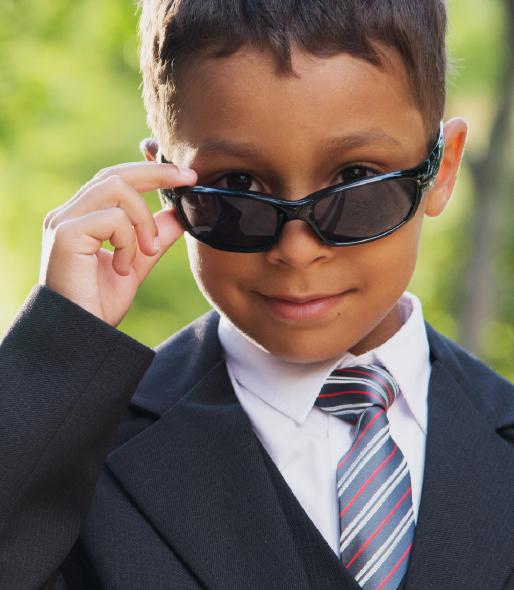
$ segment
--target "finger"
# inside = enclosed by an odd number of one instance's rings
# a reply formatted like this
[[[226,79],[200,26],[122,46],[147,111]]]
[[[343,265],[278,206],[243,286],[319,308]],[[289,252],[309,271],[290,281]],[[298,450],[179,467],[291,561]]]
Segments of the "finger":
[[[137,252],[137,247],[134,229],[127,215],[121,208],[114,207],[91,212],[83,216],[65,221],[58,226],[55,233],[54,252],[56,256],[87,255],[93,255],[100,249],[104,241],[109,240],[115,249],[113,257],[113,268],[119,274],[124,276],[128,275]]]
[[[142,281],[168,249],[171,247],[184,232],[184,230],[177,217],[175,210],[171,208],[162,210],[155,214],[154,217],[159,232],[160,240],[160,248],[156,255],[150,256],[144,256],[142,253],[138,252],[134,261],[133,266],[140,281]]]
[[[119,274],[126,277],[130,274],[137,252],[137,246],[133,227],[128,221],[128,225],[125,221],[122,225],[117,226],[110,238],[110,242],[115,248],[113,255],[112,265],[114,270]]]
[[[52,219],[49,226],[52,230],[65,220],[75,217],[80,217],[95,210],[119,207],[125,211],[135,229],[139,247],[146,255],[154,255],[158,248],[158,230],[152,214],[147,204],[140,194],[119,176],[112,176],[94,185],[80,196],[77,200],[71,203]]]
[[[197,175],[195,171],[189,168],[181,168],[169,163],[143,162],[136,162],[123,164],[101,171],[93,180],[97,182],[104,180],[109,177],[114,175],[118,175],[140,193],[143,193],[156,190],[160,188],[171,188],[179,186],[190,185],[195,183],[197,179]]]
[[[140,193],[152,191],[162,188],[173,188],[178,186],[193,185],[197,180],[196,172],[188,168],[179,168],[172,164],[166,164],[151,162],[133,162],[122,164],[101,170],[91,180],[81,187],[73,197],[61,206],[49,212],[44,221],[44,229],[48,228],[54,218],[70,205],[76,202],[86,192],[94,186],[112,176],[119,176]]]

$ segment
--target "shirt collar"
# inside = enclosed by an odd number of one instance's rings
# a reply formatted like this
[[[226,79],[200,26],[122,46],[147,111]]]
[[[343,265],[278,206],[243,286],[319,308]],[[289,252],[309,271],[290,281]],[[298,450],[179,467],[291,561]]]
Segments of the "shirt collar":
[[[426,433],[427,418],[426,401],[429,373],[429,349],[420,300],[413,294],[406,292],[399,301],[402,326],[389,340],[372,350],[358,356],[346,352],[338,361],[332,360],[320,363],[302,364],[285,361],[266,351],[235,327],[225,316],[221,317],[219,325],[219,337],[231,375],[241,387],[260,398],[264,402],[300,424],[304,422],[312,408],[319,392],[328,375],[335,369],[359,364],[378,363],[385,367],[396,380],[409,408],[422,430]]]

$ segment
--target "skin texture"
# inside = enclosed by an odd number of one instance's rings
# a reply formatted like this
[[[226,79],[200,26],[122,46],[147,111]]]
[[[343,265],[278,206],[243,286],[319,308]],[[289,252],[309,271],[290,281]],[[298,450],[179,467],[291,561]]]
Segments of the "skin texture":
[[[46,215],[43,226],[40,284],[47,286],[111,325],[117,326],[128,311],[140,285],[161,257],[184,232],[173,211],[163,210],[153,215],[140,193],[196,182],[195,172],[179,170],[173,165],[142,162],[122,164],[102,170],[88,182],[69,200]],[[114,247],[114,253],[101,246],[107,239]]]
[[[382,69],[342,53],[328,58],[311,57],[295,47],[292,58],[296,76],[277,76],[272,58],[267,52],[245,47],[230,57],[215,60],[203,58],[193,62],[180,78],[178,104],[178,125],[172,146],[163,150],[167,159],[197,171],[199,184],[211,184],[225,173],[239,171],[253,176],[251,188],[288,199],[298,199],[321,188],[340,182],[340,170],[353,164],[366,165],[381,173],[417,165],[427,156],[427,132],[421,112],[413,103],[403,64],[393,50],[383,48],[388,63]],[[323,361],[339,357],[348,350],[358,355],[388,340],[401,326],[397,302],[408,285],[415,268],[424,215],[436,216],[442,213],[452,193],[465,142],[468,125],[461,119],[453,119],[445,125],[445,157],[435,186],[425,197],[415,218],[392,235],[368,244],[336,248],[322,244],[306,224],[298,220],[287,223],[277,246],[265,253],[240,254],[215,250],[186,235],[191,266],[198,285],[211,304],[264,349],[284,359],[304,363]],[[277,317],[263,296],[304,298],[343,294],[329,310],[315,318],[293,320]],[[252,154],[239,147],[230,151],[204,149],[207,142],[227,141],[251,144]],[[369,137],[327,149],[321,145],[332,138],[365,134]],[[154,159],[156,144],[149,141],[145,149],[148,161]],[[377,138],[378,131],[390,138]],[[432,138],[437,130],[427,130]]]

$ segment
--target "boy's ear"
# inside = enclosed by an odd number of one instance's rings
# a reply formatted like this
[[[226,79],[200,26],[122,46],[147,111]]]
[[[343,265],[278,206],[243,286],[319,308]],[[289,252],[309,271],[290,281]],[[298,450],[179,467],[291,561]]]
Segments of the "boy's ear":
[[[429,216],[433,217],[437,216],[443,212],[452,194],[461,162],[468,132],[468,124],[463,118],[453,118],[445,124],[444,129],[445,142],[444,153],[436,183],[427,195],[425,202],[425,213]]]
[[[156,140],[152,138],[145,138],[139,143],[140,150],[144,157],[148,161],[155,161],[159,147]]]

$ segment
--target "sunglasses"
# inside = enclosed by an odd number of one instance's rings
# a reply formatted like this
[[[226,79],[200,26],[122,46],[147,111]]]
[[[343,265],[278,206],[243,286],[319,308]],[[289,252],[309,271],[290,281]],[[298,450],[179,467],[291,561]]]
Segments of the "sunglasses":
[[[408,222],[415,215],[425,192],[433,186],[442,160],[444,145],[443,123],[434,148],[425,161],[415,167],[369,177],[328,187],[315,192],[299,200],[284,200],[265,193],[201,186],[160,189],[161,198],[164,202],[173,205],[185,230],[198,240],[214,248],[227,251],[246,253],[267,251],[277,243],[285,223],[292,220],[301,220],[308,224],[323,243],[332,246],[347,246],[374,241],[391,234]],[[161,162],[169,162],[161,155]]]

